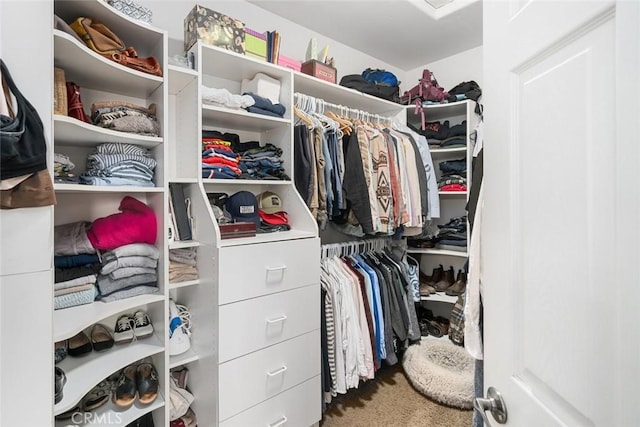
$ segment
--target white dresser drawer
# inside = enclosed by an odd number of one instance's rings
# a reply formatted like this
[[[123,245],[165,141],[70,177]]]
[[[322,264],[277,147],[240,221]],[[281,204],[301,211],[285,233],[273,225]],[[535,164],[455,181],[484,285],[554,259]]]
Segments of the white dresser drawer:
[[[317,376],[274,397],[239,414],[221,423],[219,427],[243,427],[254,426],[277,427],[303,427],[310,426],[320,420],[321,416],[320,410],[321,376]]]
[[[319,374],[321,369],[320,352],[320,330],[309,333],[230,361],[224,363],[219,366],[219,409],[221,422],[231,417],[250,407],[262,402]]]
[[[251,245],[246,245],[220,248],[219,255],[220,280],[219,287],[219,301],[220,305],[312,284],[319,283],[320,267],[319,238],[312,238]]]
[[[320,328],[320,284],[300,288],[225,305],[219,308],[219,359],[220,363],[266,347]]]

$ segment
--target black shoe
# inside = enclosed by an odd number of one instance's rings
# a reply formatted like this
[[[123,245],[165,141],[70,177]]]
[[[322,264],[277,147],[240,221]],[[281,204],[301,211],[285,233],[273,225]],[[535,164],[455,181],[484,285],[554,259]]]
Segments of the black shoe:
[[[135,399],[137,390],[136,385],[136,365],[129,365],[123,369],[115,385],[115,389],[113,393],[113,403],[122,408],[127,408],[131,406]]]
[[[59,403],[63,397],[63,388],[66,382],[66,376],[63,370],[56,366],[54,372],[55,396],[55,404]]]
[[[76,335],[68,340],[68,355],[75,357],[82,356],[91,352],[93,348],[91,342],[86,334],[82,331]]]
[[[158,392],[158,374],[155,367],[150,363],[142,363],[137,367],[136,376],[136,381],[138,393],[139,402],[144,405],[152,403],[156,399]]]

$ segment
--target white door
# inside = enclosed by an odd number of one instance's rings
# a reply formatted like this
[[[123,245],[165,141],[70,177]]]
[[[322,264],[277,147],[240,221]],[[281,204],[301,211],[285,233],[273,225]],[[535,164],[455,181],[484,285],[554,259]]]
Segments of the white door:
[[[640,141],[639,77],[640,39],[640,7],[638,1],[484,1],[484,9],[485,197],[482,229],[485,360],[484,390],[491,386],[501,393],[507,408],[507,426],[640,426],[639,369],[639,247]],[[499,425],[487,412],[492,425]]]

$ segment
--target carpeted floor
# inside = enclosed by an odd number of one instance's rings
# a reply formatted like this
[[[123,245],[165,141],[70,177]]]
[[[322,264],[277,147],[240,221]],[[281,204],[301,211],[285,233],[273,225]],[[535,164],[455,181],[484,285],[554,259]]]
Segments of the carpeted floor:
[[[411,426],[428,427],[470,427],[472,423],[472,412],[444,406],[430,400],[416,391],[406,378],[401,366],[399,364],[393,367],[384,368],[377,372],[375,381],[362,382],[358,390],[351,390],[346,395],[340,396],[331,403],[320,424],[323,427],[407,427]]]

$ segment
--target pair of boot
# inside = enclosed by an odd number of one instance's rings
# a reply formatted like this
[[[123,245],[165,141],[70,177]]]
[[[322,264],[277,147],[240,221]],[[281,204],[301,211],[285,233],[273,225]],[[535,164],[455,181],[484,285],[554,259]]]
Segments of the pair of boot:
[[[453,296],[458,296],[465,292],[467,280],[466,273],[459,269],[456,279],[454,280],[455,272],[452,265],[448,270],[445,271],[441,263],[438,267],[434,268],[432,275],[430,277],[421,274],[420,279],[420,292],[421,296],[427,296],[432,293],[439,292],[444,292],[448,295]]]
[[[449,320],[441,316],[434,316],[432,311],[427,309],[420,309],[419,311],[418,318],[421,336],[426,336],[430,335],[436,337],[441,337],[448,334],[449,328]]]

